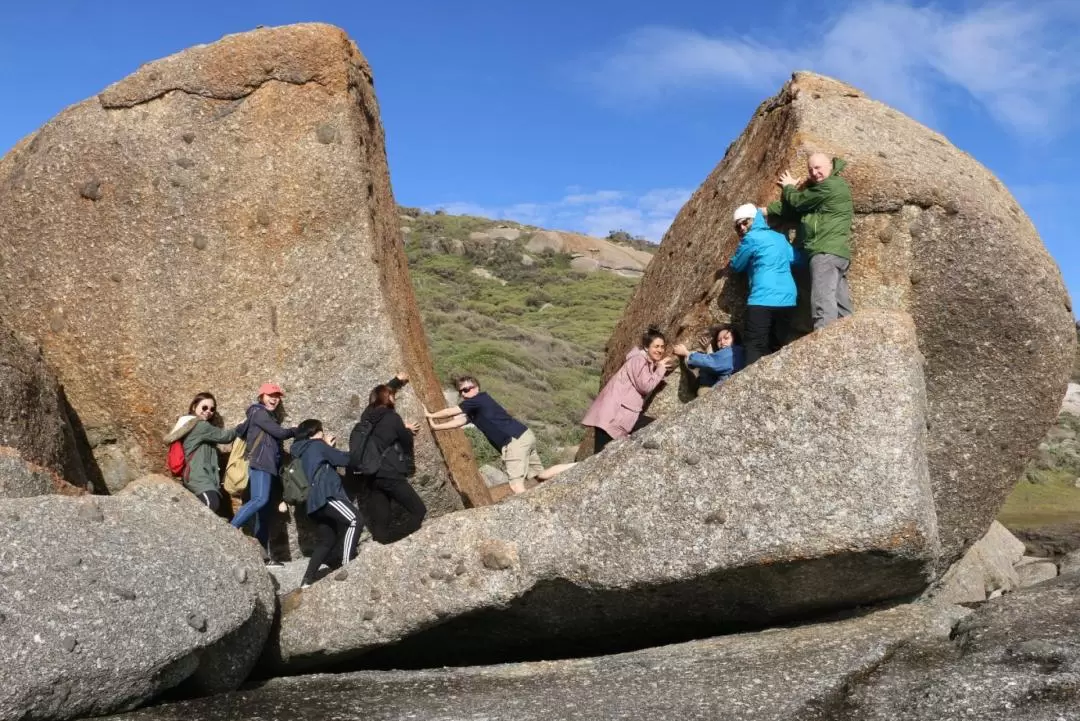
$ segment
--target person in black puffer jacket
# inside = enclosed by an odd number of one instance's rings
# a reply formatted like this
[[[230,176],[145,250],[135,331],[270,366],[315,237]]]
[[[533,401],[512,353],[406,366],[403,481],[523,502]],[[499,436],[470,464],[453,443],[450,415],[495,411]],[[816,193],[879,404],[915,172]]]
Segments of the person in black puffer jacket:
[[[417,423],[406,424],[395,410],[395,393],[408,382],[408,375],[400,373],[386,384],[376,386],[370,393],[369,402],[350,438],[350,453],[354,459],[359,456],[356,449],[357,429],[367,421],[372,427],[370,440],[382,456],[382,464],[373,476],[360,476],[361,485],[367,493],[363,508],[373,539],[381,543],[387,543],[394,539],[390,538],[391,500],[396,501],[408,514],[405,536],[419,529],[426,514],[426,506],[407,479],[415,473],[414,450],[414,435],[420,430]]]

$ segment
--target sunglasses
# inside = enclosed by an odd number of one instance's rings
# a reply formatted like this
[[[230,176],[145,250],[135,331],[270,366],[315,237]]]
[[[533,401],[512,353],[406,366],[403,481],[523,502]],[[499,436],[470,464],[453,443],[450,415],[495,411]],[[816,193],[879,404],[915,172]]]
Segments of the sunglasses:
[[[466,386],[458,389],[458,394],[462,395],[476,388],[476,386],[473,386],[469,385],[471,386]]]
[[[198,406],[197,409],[198,412],[206,412],[204,411],[216,412],[216,406],[203,404]]]

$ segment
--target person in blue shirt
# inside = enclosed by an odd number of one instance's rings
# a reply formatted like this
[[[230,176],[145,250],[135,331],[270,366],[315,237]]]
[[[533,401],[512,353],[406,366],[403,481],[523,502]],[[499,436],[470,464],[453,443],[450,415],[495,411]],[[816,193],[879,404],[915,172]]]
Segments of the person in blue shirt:
[[[790,268],[796,261],[795,251],[784,235],[770,229],[762,213],[753,204],[743,204],[734,211],[734,224],[741,241],[729,263],[730,270],[748,273],[750,290],[744,320],[745,366],[751,365],[764,355],[774,352],[786,344],[797,297],[796,285]]]
[[[734,373],[742,369],[745,363],[744,352],[737,330],[728,324],[715,326],[712,330],[711,352],[690,352],[685,344],[676,344],[671,352],[684,359],[688,367],[698,369],[698,385],[704,387],[712,387],[722,384]]]
[[[511,488],[515,494],[525,492],[525,479],[534,479],[538,482],[543,482],[572,467],[573,463],[555,465],[545,469],[536,450],[536,438],[532,431],[512,416],[488,394],[480,389],[479,381],[474,376],[461,376],[453,381],[462,400],[458,405],[433,412],[424,411],[432,430],[446,430],[460,428],[471,422],[500,454],[504,464]]]

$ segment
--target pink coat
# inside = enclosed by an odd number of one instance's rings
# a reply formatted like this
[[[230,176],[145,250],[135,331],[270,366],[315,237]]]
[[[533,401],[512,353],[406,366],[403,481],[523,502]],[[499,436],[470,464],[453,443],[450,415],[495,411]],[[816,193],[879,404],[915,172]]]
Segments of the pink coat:
[[[588,410],[582,422],[586,426],[601,428],[613,438],[622,438],[628,436],[641,415],[645,398],[662,383],[666,372],[664,366],[650,360],[642,348],[634,348],[627,355],[624,363],[605,385]]]

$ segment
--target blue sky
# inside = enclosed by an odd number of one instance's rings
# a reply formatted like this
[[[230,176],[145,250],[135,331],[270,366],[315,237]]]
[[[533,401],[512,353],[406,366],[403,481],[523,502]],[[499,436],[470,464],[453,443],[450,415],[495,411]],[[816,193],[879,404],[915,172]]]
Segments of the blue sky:
[[[396,197],[401,204],[476,213],[598,234],[620,228],[658,240],[687,196],[715,166],[761,100],[774,93],[794,69],[812,69],[842,78],[937,129],[989,167],[1009,186],[1039,228],[1076,298],[1080,298],[1080,255],[1068,213],[1080,190],[1080,133],[1074,111],[1080,94],[1080,2],[925,2],[910,0],[717,2],[668,0],[552,0],[542,3],[419,0],[398,3],[304,0],[193,0],[185,4],[105,0],[9,1],[0,13],[0,80],[8,98],[0,118],[0,150],[5,150],[67,106],[90,96],[151,60],[255,26],[319,20],[339,25],[351,34],[374,67]]]

